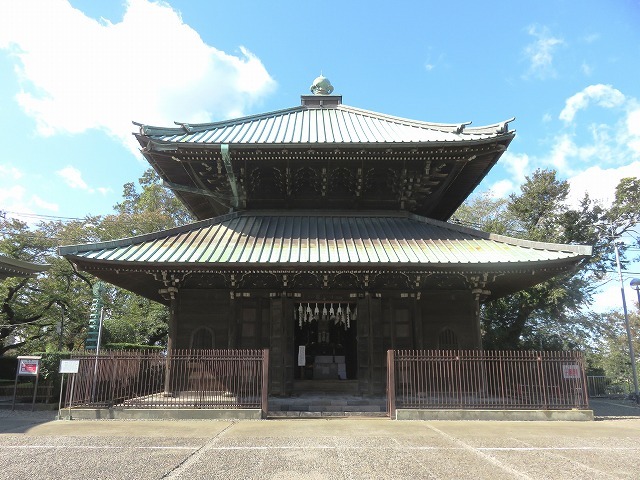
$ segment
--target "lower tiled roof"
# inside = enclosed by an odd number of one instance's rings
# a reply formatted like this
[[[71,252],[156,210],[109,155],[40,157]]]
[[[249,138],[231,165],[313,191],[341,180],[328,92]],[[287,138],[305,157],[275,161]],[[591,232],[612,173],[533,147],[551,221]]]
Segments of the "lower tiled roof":
[[[591,255],[591,247],[526,241],[487,233],[402,212],[353,213],[319,212],[279,212],[239,212],[151,234],[109,242],[61,247],[60,254],[90,262],[126,264],[181,265],[234,267],[251,266],[290,266],[294,264],[352,266],[382,266],[405,265],[423,266],[444,265],[528,264],[548,261],[578,259]]]

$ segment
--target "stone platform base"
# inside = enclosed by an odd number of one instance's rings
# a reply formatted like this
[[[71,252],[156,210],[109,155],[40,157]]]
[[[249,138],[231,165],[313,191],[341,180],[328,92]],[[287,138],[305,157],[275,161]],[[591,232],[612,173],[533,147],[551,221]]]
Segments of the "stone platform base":
[[[138,409],[106,408],[72,408],[70,414],[71,418],[69,418],[69,410],[65,409],[61,410],[60,419],[89,420],[111,419],[122,420],[231,420],[235,419],[240,420],[258,420],[263,418],[261,409],[181,409],[177,408],[167,409]]]
[[[468,420],[499,421],[594,421],[593,410],[462,410],[426,409],[422,410],[406,409],[397,409],[395,419],[400,420],[447,420],[451,421]]]

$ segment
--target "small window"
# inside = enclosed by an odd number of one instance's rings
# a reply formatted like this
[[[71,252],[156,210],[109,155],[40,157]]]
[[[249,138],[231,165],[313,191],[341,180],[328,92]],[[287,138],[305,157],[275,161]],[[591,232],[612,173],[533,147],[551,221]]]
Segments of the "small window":
[[[449,350],[454,350],[458,349],[458,340],[456,335],[450,328],[445,328],[440,332],[438,340],[438,344],[440,349]]]
[[[195,330],[192,335],[191,342],[191,348],[196,349],[213,349],[214,339],[213,333],[210,329],[205,327],[202,327]]]

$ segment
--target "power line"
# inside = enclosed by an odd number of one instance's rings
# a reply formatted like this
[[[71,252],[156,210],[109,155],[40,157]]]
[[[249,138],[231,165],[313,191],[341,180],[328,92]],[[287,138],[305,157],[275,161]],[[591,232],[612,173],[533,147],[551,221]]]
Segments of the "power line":
[[[27,213],[21,212],[7,211],[3,211],[3,213],[12,217],[21,218],[19,217],[38,219],[51,220],[78,221],[85,220],[85,218],[71,217],[50,215],[38,214]]]

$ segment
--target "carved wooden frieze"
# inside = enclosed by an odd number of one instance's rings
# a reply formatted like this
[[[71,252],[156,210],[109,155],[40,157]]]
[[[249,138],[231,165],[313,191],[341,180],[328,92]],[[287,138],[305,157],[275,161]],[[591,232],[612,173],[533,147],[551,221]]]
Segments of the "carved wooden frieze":
[[[248,273],[242,276],[241,280],[237,283],[239,288],[248,289],[282,289],[282,282],[278,275],[272,273],[262,272],[258,273]]]
[[[288,286],[293,289],[318,289],[322,288],[322,280],[320,274],[316,273],[306,272],[301,272],[293,275],[288,283]]]
[[[408,274],[397,272],[383,272],[385,273],[380,273],[373,278],[372,285],[374,289],[396,289],[407,290],[412,288],[412,287]]]
[[[361,289],[362,283],[358,276],[352,273],[344,272],[346,273],[340,273],[333,276],[329,284],[329,288],[334,289],[339,289],[346,290],[350,289],[357,290]]]
[[[219,273],[201,273],[195,272],[185,279],[184,288],[205,289],[221,289],[229,287],[229,281],[225,276]]]

